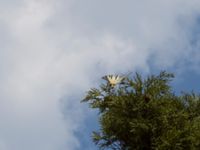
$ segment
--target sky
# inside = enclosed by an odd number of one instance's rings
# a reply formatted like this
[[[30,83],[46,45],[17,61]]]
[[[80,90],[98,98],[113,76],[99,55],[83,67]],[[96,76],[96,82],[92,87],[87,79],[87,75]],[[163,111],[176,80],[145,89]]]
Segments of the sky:
[[[97,87],[102,82],[101,77],[107,74],[123,74],[136,71],[145,75],[157,73],[161,70],[166,70],[174,73],[176,77],[173,82],[174,89],[178,92],[183,90],[199,92],[200,77],[200,27],[200,0],[139,0],[127,0],[123,1],[117,0],[84,0],[0,0],[0,96],[0,150],[96,150],[95,146],[92,144],[90,134],[93,130],[98,129],[97,112],[89,109],[86,104],[80,103],[80,101],[91,87]]]

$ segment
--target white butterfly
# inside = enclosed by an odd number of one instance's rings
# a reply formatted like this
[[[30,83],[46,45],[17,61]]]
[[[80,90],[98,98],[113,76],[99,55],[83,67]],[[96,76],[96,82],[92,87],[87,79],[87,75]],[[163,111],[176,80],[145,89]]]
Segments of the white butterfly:
[[[118,75],[114,76],[116,75],[109,75],[105,76],[102,78],[108,81],[110,86],[113,87],[117,84],[121,82],[124,78],[125,77],[121,77]]]

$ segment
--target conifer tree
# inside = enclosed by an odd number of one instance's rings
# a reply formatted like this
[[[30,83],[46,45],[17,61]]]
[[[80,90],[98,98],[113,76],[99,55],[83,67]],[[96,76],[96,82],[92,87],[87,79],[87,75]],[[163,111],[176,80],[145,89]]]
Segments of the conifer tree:
[[[200,150],[200,96],[193,93],[183,93],[180,95],[176,95],[170,85],[170,82],[175,75],[163,71],[158,75],[147,76],[144,80],[138,72],[132,77],[124,77],[123,80],[114,86],[110,86],[109,82],[104,83],[98,88],[93,88],[88,91],[86,97],[81,101],[89,103],[90,108],[99,109],[99,121],[100,127],[99,131],[94,131],[92,135],[94,143],[101,149],[124,150]]]

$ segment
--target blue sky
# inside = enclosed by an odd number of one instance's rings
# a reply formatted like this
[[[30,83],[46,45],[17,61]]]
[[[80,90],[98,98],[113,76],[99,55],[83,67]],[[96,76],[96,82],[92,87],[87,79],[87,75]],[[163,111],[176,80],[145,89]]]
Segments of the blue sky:
[[[165,1],[157,0],[128,0],[124,1],[108,0],[95,1],[91,0],[5,0],[7,1],[0,1],[0,107],[0,150],[7,150],[95,150],[94,146],[90,140],[90,132],[97,127],[96,112],[89,109],[86,104],[79,103],[87,90],[92,87],[96,87],[102,82],[101,77],[106,74],[134,72],[137,71],[145,75],[159,72],[161,70],[166,70],[175,73],[176,77],[172,83],[176,92],[193,90],[199,93],[200,57],[200,31],[199,27],[200,23],[200,0],[169,0]]]

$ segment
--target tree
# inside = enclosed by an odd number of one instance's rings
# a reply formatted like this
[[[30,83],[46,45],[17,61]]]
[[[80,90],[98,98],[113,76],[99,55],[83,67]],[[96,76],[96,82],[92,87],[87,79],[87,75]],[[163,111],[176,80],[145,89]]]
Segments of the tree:
[[[108,82],[103,84],[98,88],[93,88],[88,91],[86,97],[81,101],[89,103],[90,108],[99,109],[99,117],[100,131],[94,131],[92,135],[94,143],[101,149],[126,150],[180,150],[184,149],[191,150],[200,150],[200,96],[193,93],[183,93],[180,95],[175,95],[169,83],[175,75],[163,71],[157,76],[153,75],[143,79],[140,74],[136,73],[134,77],[126,77],[121,82],[114,86],[110,86]]]

